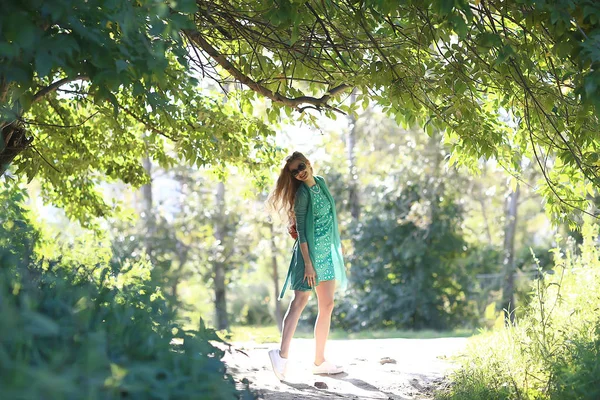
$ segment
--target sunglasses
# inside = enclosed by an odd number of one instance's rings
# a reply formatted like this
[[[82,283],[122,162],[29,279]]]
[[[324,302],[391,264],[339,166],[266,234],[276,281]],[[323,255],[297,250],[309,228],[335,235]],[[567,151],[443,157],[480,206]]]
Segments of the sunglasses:
[[[301,162],[296,169],[290,171],[293,177],[297,177],[299,173],[300,173],[305,170],[307,166],[306,165],[304,162]]]

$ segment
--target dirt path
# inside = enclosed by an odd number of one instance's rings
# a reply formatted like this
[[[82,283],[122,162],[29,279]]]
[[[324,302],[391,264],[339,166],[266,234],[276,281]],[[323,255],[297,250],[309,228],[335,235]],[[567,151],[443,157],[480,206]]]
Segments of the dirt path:
[[[431,399],[433,389],[443,384],[443,377],[454,365],[446,358],[463,350],[466,343],[466,338],[443,338],[439,339],[384,339],[362,340],[333,340],[328,343],[327,352],[329,359],[346,367],[346,372],[335,376],[313,376],[310,371],[312,361],[314,341],[309,339],[293,339],[288,378],[282,383],[275,377],[271,369],[267,351],[277,344],[257,344],[253,342],[234,343],[234,349],[240,350],[227,355],[224,360],[237,381],[248,379],[251,388],[259,393],[261,399],[269,400],[316,399]],[[326,388],[319,389],[320,383],[324,383]]]

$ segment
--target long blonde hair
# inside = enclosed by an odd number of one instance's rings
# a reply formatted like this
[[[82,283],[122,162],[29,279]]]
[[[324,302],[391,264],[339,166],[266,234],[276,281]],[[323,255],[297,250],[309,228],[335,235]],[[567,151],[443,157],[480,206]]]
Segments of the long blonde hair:
[[[294,210],[295,195],[302,182],[294,178],[288,168],[291,163],[296,160],[300,160],[306,164],[307,168],[311,168],[308,160],[302,153],[295,151],[289,156],[285,158],[285,164],[282,169],[277,180],[275,188],[269,197],[268,202],[272,209],[284,214],[289,218],[290,222],[295,219]]]

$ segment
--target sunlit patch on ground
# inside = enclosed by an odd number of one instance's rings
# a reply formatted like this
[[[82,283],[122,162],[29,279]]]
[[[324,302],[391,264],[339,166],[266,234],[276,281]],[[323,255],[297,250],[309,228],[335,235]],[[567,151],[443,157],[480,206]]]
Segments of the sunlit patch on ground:
[[[331,361],[345,366],[347,372],[333,376],[312,375],[310,371],[314,349],[314,341],[310,339],[294,339],[290,356],[290,366],[287,380],[280,383],[271,370],[267,351],[278,345],[274,343],[238,342],[233,344],[234,351],[226,355],[224,360],[237,382],[247,378],[252,389],[258,392],[261,398],[267,400],[318,399],[340,398],[357,399],[432,399],[433,387],[443,386],[443,378],[453,366],[449,356],[455,355],[465,348],[466,338],[439,338],[437,339],[376,339],[354,340],[332,340],[328,343],[327,354]]]

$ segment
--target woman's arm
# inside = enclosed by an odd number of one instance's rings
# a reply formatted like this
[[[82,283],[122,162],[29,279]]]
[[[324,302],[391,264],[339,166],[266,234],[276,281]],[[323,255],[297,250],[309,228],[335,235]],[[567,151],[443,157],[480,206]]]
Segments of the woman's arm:
[[[314,287],[316,284],[316,272],[311,261],[309,252],[307,242],[303,242],[305,243],[300,243],[300,249],[304,259],[304,281],[306,281],[309,287]]]
[[[299,191],[296,196],[294,204],[294,211],[296,222],[296,227],[300,244],[307,242],[306,231],[306,218],[308,209],[308,205],[309,197],[306,193]]]
[[[304,278],[310,287],[315,286],[316,277],[316,273],[313,266],[308,247],[306,235],[306,219],[308,208],[308,201],[310,200],[308,195],[302,192],[298,192],[294,204],[294,211],[296,219],[296,227],[298,234],[300,248],[304,261],[305,271]]]
[[[312,261],[311,261],[307,243],[305,241],[304,243],[300,243],[300,249],[304,260],[305,266],[310,265],[312,268]]]

